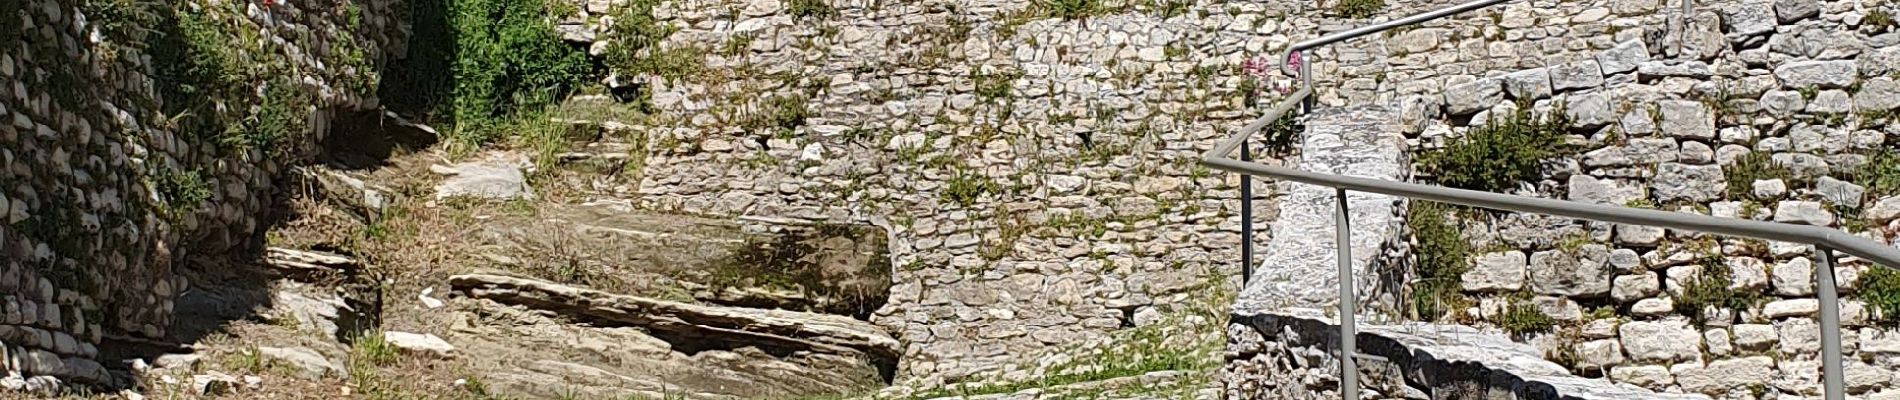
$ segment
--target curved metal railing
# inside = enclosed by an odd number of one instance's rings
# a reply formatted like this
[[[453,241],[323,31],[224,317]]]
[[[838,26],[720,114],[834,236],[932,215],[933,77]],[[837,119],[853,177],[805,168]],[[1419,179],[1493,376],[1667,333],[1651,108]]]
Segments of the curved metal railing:
[[[1827,400],[1841,400],[1844,396],[1837,284],[1833,271],[1836,250],[1888,268],[1900,268],[1900,249],[1827,227],[1724,218],[1695,214],[1576,202],[1312,172],[1251,162],[1245,145],[1250,137],[1301,105],[1310,105],[1313,90],[1310,61],[1301,55],[1314,48],[1407,25],[1411,25],[1510,1],[1506,0],[1479,0],[1383,23],[1341,32],[1293,44],[1283,58],[1282,71],[1298,70],[1303,86],[1237,133],[1225,139],[1203,155],[1202,163],[1210,168],[1242,174],[1243,221],[1243,272],[1251,278],[1253,263],[1250,177],[1257,176],[1335,188],[1336,206],[1335,216],[1340,285],[1341,383],[1342,399],[1357,400],[1358,396],[1355,338],[1356,294],[1353,287],[1346,196],[1349,190],[1484,208],[1550,215],[1634,225],[1644,225],[1812,245],[1817,261],[1815,277],[1821,324],[1824,395]],[[1241,159],[1227,158],[1239,148]]]

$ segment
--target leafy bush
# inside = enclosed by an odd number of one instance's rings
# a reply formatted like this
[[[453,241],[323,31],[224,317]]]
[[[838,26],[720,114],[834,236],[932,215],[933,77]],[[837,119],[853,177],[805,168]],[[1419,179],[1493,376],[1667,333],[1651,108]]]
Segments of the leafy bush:
[[[1774,162],[1769,154],[1765,152],[1751,152],[1723,167],[1728,193],[1731,199],[1752,199],[1753,183],[1758,180],[1779,179],[1791,179],[1792,175],[1786,168]]]
[[[1453,208],[1444,204],[1426,201],[1412,201],[1406,218],[1407,224],[1412,230],[1416,246],[1414,250],[1417,257],[1416,270],[1421,279],[1413,288],[1414,308],[1420,319],[1435,320],[1464,303],[1459,293],[1460,277],[1468,268],[1468,260],[1471,250],[1460,229],[1447,215]]]
[[[1041,8],[1045,15],[1070,20],[1082,19],[1105,12],[1100,0],[1037,0],[1036,6]]]
[[[1528,109],[1521,108],[1510,116],[1495,116],[1484,126],[1471,129],[1465,136],[1454,139],[1443,148],[1428,151],[1418,157],[1419,170],[1433,175],[1439,183],[1454,187],[1495,192],[1503,192],[1517,188],[1521,183],[1541,178],[1546,161],[1567,155],[1572,151],[1563,140],[1563,132],[1568,123],[1561,112],[1552,112],[1543,117],[1534,116]]]
[[[1873,33],[1882,33],[1890,31],[1896,26],[1895,21],[1891,13],[1884,8],[1876,7],[1868,12],[1863,19],[1862,26],[1869,28]]]
[[[155,81],[160,97],[164,100],[161,111],[176,119],[177,129],[191,138],[214,139],[225,133],[225,125],[215,105],[218,100],[233,98],[247,79],[243,63],[229,45],[234,39],[206,15],[194,13],[167,14],[160,27],[160,34],[149,46],[154,59]]]
[[[1861,274],[1860,281],[1861,290],[1860,298],[1874,310],[1878,313],[1876,322],[1889,327],[1900,326],[1900,272],[1888,267],[1880,266],[1873,266],[1868,268]]]
[[[1883,197],[1900,193],[1900,153],[1890,149],[1883,149],[1869,154],[1868,161],[1862,164],[1849,175],[1849,179],[1865,187],[1870,197]]]
[[[584,53],[566,45],[555,31],[553,22],[548,19],[545,2],[500,0],[453,0],[450,7],[453,13],[452,22],[456,58],[452,68],[454,87],[450,108],[452,121],[458,125],[450,139],[465,144],[480,144],[494,138],[493,123],[522,109],[539,109],[556,101],[575,88],[592,71]]]
[[[1340,15],[1347,18],[1368,18],[1373,16],[1385,7],[1384,0],[1340,0],[1334,6],[1334,11]]]
[[[791,14],[799,18],[825,18],[835,16],[837,11],[823,0],[791,0],[789,9]]]
[[[255,113],[243,120],[222,138],[225,145],[263,149],[268,154],[278,154],[283,139],[303,132],[308,122],[310,101],[305,93],[300,91],[296,83],[287,79],[279,79],[267,84],[262,102]]]
[[[967,171],[959,171],[948,180],[940,193],[944,199],[967,207],[974,204],[983,194],[997,191],[999,188],[998,184],[989,178],[979,173]]]
[[[1557,321],[1541,311],[1526,299],[1514,299],[1495,323],[1508,332],[1518,335],[1550,331],[1556,325]]]
[[[1761,300],[1761,294],[1754,291],[1731,289],[1731,269],[1720,255],[1710,254],[1703,257],[1699,274],[1681,283],[1681,293],[1675,297],[1675,309],[1699,324],[1706,322],[1705,310],[1710,307],[1740,310],[1753,306]]]

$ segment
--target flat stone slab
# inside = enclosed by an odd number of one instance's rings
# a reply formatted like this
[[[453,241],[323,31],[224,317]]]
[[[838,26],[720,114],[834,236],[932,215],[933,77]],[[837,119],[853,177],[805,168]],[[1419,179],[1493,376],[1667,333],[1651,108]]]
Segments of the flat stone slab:
[[[1262,261],[1236,302],[1235,309],[1263,310],[1289,306],[1320,307],[1338,303],[1338,291],[1334,217],[1336,200],[1334,188],[1283,181],[1280,185],[1279,218],[1271,224],[1271,238],[1261,250]],[[1325,109],[1309,116],[1297,169],[1311,172],[1326,173],[1402,182],[1405,168],[1401,162],[1405,141],[1400,135],[1398,113],[1386,107],[1364,106]],[[1391,196],[1352,192],[1347,195],[1352,236],[1351,247],[1357,288],[1369,288],[1375,277],[1370,272],[1384,245],[1403,221],[1398,217],[1399,199]]]

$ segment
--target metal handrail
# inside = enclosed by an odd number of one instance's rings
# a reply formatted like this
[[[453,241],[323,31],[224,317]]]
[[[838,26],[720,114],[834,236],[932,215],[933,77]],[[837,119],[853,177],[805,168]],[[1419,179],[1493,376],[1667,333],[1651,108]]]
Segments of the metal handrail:
[[[1242,174],[1243,215],[1242,230],[1243,280],[1252,276],[1251,176],[1259,176],[1335,188],[1336,208],[1335,216],[1340,290],[1339,320],[1340,328],[1341,398],[1348,400],[1358,400],[1355,306],[1356,296],[1352,283],[1349,222],[1346,197],[1349,190],[1484,208],[1543,214],[1590,220],[1651,226],[1813,245],[1817,264],[1815,274],[1821,324],[1824,395],[1827,400],[1844,399],[1837,283],[1833,271],[1836,250],[1884,267],[1900,269],[1900,250],[1832,228],[1716,217],[1695,214],[1576,202],[1312,172],[1251,162],[1245,144],[1254,135],[1300,105],[1309,105],[1314,93],[1309,59],[1294,59],[1293,55],[1318,47],[1407,25],[1416,24],[1501,3],[1511,0],[1479,0],[1383,23],[1345,31],[1293,44],[1283,58],[1283,72],[1297,66],[1303,85],[1256,120],[1203,154],[1202,163],[1210,168]],[[1238,148],[1242,159],[1227,158]]]

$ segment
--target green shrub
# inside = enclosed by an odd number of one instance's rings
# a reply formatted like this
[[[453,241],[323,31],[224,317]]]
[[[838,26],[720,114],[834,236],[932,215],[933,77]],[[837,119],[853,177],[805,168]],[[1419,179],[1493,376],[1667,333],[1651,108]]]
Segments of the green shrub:
[[[1514,299],[1495,323],[1508,332],[1518,335],[1551,331],[1557,323],[1555,319],[1545,314],[1526,299]]]
[[[1284,154],[1294,149],[1300,136],[1304,130],[1304,126],[1298,117],[1290,112],[1262,128],[1261,137],[1265,150],[1269,154]]]
[[[1443,148],[1430,150],[1420,155],[1418,165],[1420,171],[1431,174],[1439,183],[1458,188],[1498,192],[1516,189],[1521,183],[1541,178],[1546,161],[1567,155],[1573,150],[1564,142],[1563,134],[1568,122],[1559,111],[1543,117],[1534,116],[1527,108],[1521,108],[1516,112],[1508,116],[1495,116],[1484,126],[1471,129],[1465,136],[1454,139]]]
[[[257,111],[238,124],[222,138],[224,144],[231,146],[255,148],[264,150],[266,154],[279,154],[283,139],[303,132],[308,125],[310,98],[298,88],[296,83],[287,79],[280,79],[268,83]]]
[[[234,98],[248,78],[242,61],[233,51],[230,44],[235,39],[207,16],[194,13],[165,14],[158,37],[149,46],[154,60],[154,80],[163,103],[161,111],[175,120],[176,127],[185,137],[208,140],[215,139],[225,134],[225,123],[216,106],[216,101]]]
[[[1868,160],[1849,174],[1849,179],[1865,187],[1868,195],[1875,198],[1888,196],[1900,193],[1900,153],[1890,149],[1882,149],[1868,155]]]
[[[1416,246],[1413,250],[1417,256],[1416,270],[1420,280],[1413,288],[1414,308],[1420,319],[1435,320],[1450,311],[1455,310],[1465,302],[1459,292],[1461,276],[1468,268],[1468,261],[1471,251],[1469,244],[1462,236],[1462,231],[1448,215],[1454,210],[1445,204],[1426,201],[1412,201],[1406,218],[1407,224],[1412,230]]]
[[[1862,272],[1859,283],[1861,287],[1860,298],[1879,315],[1874,320],[1880,324],[1889,327],[1900,326],[1900,272],[1886,266],[1871,266]]]
[[[1891,13],[1884,8],[1876,7],[1868,12],[1863,19],[1862,26],[1866,27],[1875,33],[1882,33],[1890,31],[1896,26],[1895,21]]]
[[[1710,307],[1744,310],[1761,301],[1761,294],[1754,291],[1731,289],[1731,269],[1720,255],[1713,254],[1702,257],[1700,273],[1681,283],[1681,293],[1675,297],[1675,310],[1689,317],[1698,324],[1706,322],[1705,310]]]
[[[1723,167],[1728,193],[1731,199],[1753,199],[1753,182],[1759,180],[1780,179],[1787,180],[1792,178],[1792,174],[1784,167],[1774,162],[1769,154],[1765,152],[1749,152]]]
[[[362,365],[382,366],[391,364],[399,359],[398,348],[386,341],[382,332],[370,331],[356,338],[351,345],[351,364]]]
[[[212,189],[197,171],[183,171],[167,169],[153,171],[149,179],[158,195],[157,210],[160,216],[176,223],[183,215],[194,211],[212,196]]]
[[[453,68],[455,79],[452,117],[460,134],[450,139],[467,144],[485,143],[496,136],[491,124],[522,109],[539,109],[553,103],[578,86],[591,70],[584,53],[566,45],[554,29],[553,22],[548,19],[545,2],[501,0],[454,0],[451,7],[454,13],[457,58]]]
[[[973,205],[983,194],[997,191],[999,187],[992,179],[979,173],[967,171],[957,171],[944,185],[941,194],[944,199],[967,207]]]
[[[836,10],[823,0],[791,0],[789,7],[791,14],[799,18],[826,18],[838,15]]]
[[[1334,6],[1334,12],[1346,18],[1368,18],[1374,16],[1385,7],[1384,0],[1340,0]]]
[[[1067,20],[1077,20],[1100,14],[1106,11],[1099,0],[1036,0],[1036,6],[1041,8],[1044,14],[1050,17],[1061,18]]]

